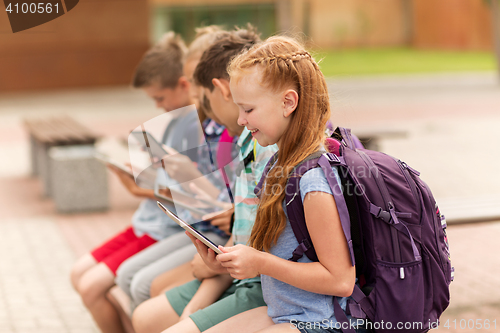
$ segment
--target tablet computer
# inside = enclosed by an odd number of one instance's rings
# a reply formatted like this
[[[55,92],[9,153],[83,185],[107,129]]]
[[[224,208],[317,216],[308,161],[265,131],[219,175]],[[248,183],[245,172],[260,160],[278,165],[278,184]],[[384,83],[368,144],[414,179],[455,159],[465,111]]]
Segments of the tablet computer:
[[[158,158],[162,158],[164,156],[169,154],[162,146],[149,132],[145,131],[134,131],[130,133],[138,142],[145,145],[149,154],[151,159],[154,157]]]
[[[132,177],[134,177],[134,176],[130,168],[129,168],[125,165],[118,162],[110,158],[110,157],[100,153],[98,153],[94,154],[95,158],[102,162],[106,164],[109,164],[115,167],[124,172]]]
[[[217,254],[222,254],[222,251],[219,250],[216,244],[215,244],[202,234],[190,225],[186,223],[182,220],[175,214],[158,201],[157,203],[160,208],[161,209],[173,220],[180,225],[180,226],[191,234],[211,249]]]
[[[178,206],[190,211],[191,212],[200,215],[200,217],[204,215],[208,214],[208,212],[192,206],[193,205],[183,203],[179,200],[175,200],[175,201],[171,198],[164,195],[159,192],[160,189],[158,184],[156,182],[155,184],[154,191],[154,195],[159,199],[167,202],[172,203],[176,206]]]

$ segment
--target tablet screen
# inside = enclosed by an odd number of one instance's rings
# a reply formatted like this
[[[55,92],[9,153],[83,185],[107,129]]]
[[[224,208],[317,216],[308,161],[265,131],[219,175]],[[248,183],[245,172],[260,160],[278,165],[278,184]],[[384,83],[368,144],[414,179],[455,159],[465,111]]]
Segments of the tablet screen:
[[[186,230],[203,243],[208,247],[212,249],[215,253],[219,254],[223,253],[218,249],[217,245],[210,240],[205,236],[195,229],[190,225],[186,223],[162,204],[159,202],[157,202],[158,206],[177,223]]]

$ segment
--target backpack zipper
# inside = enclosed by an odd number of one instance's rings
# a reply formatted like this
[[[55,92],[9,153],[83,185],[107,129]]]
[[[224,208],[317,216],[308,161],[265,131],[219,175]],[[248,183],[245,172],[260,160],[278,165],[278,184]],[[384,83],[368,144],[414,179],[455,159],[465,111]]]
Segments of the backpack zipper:
[[[414,181],[411,181],[410,177],[409,166],[404,162],[400,160],[397,160],[397,163],[401,170],[410,188],[418,208],[417,209],[417,213],[421,215],[421,203],[419,199],[418,200],[418,195],[416,187]]]
[[[374,178],[379,189],[382,195],[382,197],[386,206],[385,208],[389,210],[393,207],[393,206],[389,192],[383,180],[379,178],[380,172],[378,168],[367,154],[362,151],[357,151],[366,164],[368,165],[369,169],[374,169],[377,171],[377,175],[374,175]]]

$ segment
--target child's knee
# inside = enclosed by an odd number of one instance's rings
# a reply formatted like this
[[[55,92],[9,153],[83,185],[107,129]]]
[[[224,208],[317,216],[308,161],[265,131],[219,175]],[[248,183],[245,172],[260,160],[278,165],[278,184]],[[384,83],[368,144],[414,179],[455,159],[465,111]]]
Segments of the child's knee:
[[[128,274],[128,272],[121,269],[122,265],[117,269],[115,281],[116,285],[120,287],[129,297],[132,297],[130,289],[131,287],[131,283],[133,276],[133,275]]]
[[[179,315],[175,311],[170,305],[164,295],[160,295],[160,296],[150,299],[140,304],[134,311],[132,317],[132,323],[136,333],[142,333],[159,332],[177,323],[179,319]]]
[[[77,264],[79,263],[77,261],[72,267],[70,273],[70,280],[72,285],[75,290],[78,290],[78,285],[80,280],[81,274],[80,270]]]
[[[151,283],[149,291],[150,297],[155,297],[161,294],[165,288],[165,285],[163,280],[161,279],[155,278]]]
[[[140,270],[134,277],[130,285],[130,291],[131,297],[135,304],[138,305],[142,303],[150,298],[150,293],[151,277],[145,274],[141,274]]]
[[[95,269],[91,269],[82,275],[77,284],[76,289],[81,296],[82,300],[86,307],[91,307],[100,299],[105,298],[107,293],[111,288],[114,284],[113,278],[101,273],[101,271]]]
[[[140,304],[134,311],[132,315],[132,324],[136,333],[149,332],[151,322],[155,320],[154,315],[151,315],[154,311],[148,301],[147,301]]]
[[[87,253],[75,262],[72,267],[70,273],[70,280],[73,287],[76,291],[78,289],[78,285],[80,280],[84,273],[88,271],[91,268],[97,263],[93,257],[89,254]]]

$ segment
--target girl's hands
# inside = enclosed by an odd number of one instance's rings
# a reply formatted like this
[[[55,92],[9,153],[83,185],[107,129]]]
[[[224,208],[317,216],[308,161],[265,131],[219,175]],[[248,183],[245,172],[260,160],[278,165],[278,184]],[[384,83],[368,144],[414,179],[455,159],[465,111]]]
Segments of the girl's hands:
[[[221,274],[227,274],[228,272],[226,268],[221,265],[219,261],[216,260],[216,254],[215,252],[193,236],[189,232],[185,231],[186,234],[191,240],[195,246],[201,258],[205,263],[214,273]]]
[[[224,253],[216,256],[217,261],[219,261],[222,266],[225,267],[232,277],[240,280],[248,278],[252,278],[260,275],[260,269],[263,263],[264,257],[266,254],[251,247],[240,244],[230,247],[219,246],[219,249]]]

